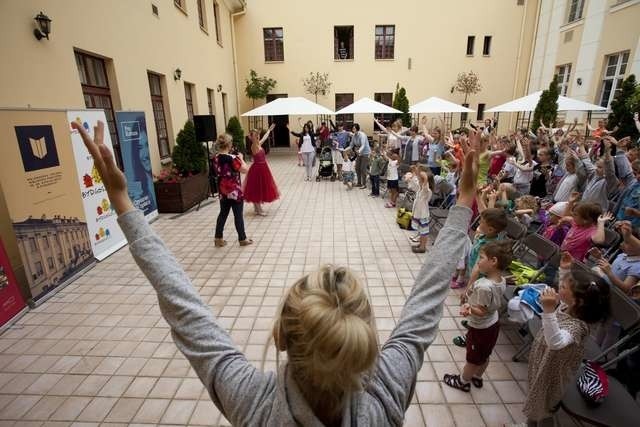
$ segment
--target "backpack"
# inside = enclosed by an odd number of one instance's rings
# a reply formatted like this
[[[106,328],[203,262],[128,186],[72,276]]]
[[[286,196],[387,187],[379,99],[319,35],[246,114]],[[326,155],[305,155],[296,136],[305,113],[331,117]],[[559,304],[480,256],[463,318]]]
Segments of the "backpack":
[[[397,215],[396,222],[401,229],[410,230],[412,230],[411,224],[412,216],[412,212],[409,211],[404,208],[399,208],[397,212]]]

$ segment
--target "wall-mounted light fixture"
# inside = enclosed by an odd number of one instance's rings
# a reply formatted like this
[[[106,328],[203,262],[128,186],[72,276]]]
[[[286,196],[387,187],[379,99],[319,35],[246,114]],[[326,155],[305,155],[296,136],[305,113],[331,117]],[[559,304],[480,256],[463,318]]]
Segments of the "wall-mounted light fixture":
[[[450,90],[450,93],[453,94],[455,90],[455,86],[452,86]]]
[[[222,86],[221,84],[218,84],[217,88],[217,92],[221,92],[223,87]]]
[[[577,78],[577,82],[578,86],[581,86],[582,84],[582,78]]]
[[[44,38],[49,39],[49,35],[51,31],[51,24],[52,20],[46,15],[41,11],[34,19],[36,22],[37,28],[34,29],[34,35],[38,41]]]
[[[177,81],[181,79],[182,72],[180,68],[176,68],[173,75],[175,81]]]

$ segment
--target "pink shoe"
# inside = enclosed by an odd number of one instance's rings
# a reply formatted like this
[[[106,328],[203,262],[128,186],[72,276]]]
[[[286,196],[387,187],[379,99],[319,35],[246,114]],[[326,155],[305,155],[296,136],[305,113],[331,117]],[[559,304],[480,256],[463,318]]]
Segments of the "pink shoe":
[[[385,205],[386,208],[394,208],[397,206],[393,203],[389,202],[388,201]]]

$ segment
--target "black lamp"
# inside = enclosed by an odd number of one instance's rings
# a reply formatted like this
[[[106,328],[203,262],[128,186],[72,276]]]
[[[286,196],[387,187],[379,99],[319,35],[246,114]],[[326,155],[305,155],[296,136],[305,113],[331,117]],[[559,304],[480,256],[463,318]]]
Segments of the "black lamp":
[[[177,81],[181,79],[182,72],[180,68],[176,68],[176,70],[174,72],[174,80]]]
[[[51,31],[51,24],[52,20],[46,15],[42,11],[33,19],[36,21],[37,27],[34,31],[34,34],[37,40],[41,40],[43,38],[49,39],[49,35]]]

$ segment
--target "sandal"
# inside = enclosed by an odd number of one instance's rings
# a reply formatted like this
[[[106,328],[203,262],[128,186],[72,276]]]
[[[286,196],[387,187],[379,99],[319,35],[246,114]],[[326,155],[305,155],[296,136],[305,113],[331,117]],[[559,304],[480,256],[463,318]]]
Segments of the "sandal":
[[[466,337],[462,336],[457,336],[453,338],[453,344],[459,347],[466,347]]]
[[[426,248],[421,248],[418,246],[412,246],[412,252],[415,253],[425,253],[427,252]]]
[[[469,383],[463,383],[461,379],[460,375],[446,374],[444,376],[444,382],[449,386],[460,390],[464,392],[470,392],[471,384]]]
[[[469,327],[468,322],[468,319],[467,321],[466,319],[461,321],[461,325],[466,329],[470,328]]]
[[[481,378],[472,377],[471,379],[471,383],[477,388],[482,388],[483,386],[483,379]]]
[[[227,242],[221,238],[215,238],[214,241],[214,246],[217,247],[221,247],[226,246]]]
[[[253,244],[253,240],[251,239],[247,239],[239,241],[240,246],[247,246]]]

